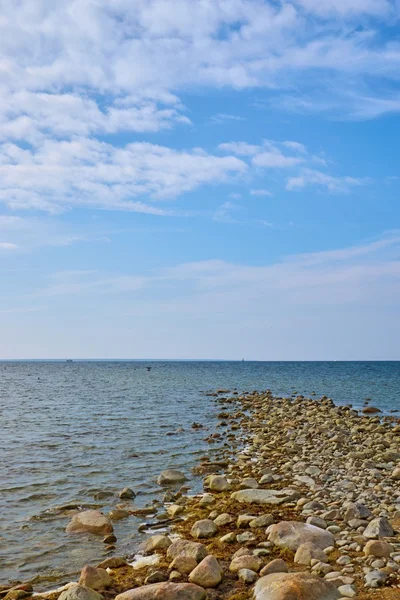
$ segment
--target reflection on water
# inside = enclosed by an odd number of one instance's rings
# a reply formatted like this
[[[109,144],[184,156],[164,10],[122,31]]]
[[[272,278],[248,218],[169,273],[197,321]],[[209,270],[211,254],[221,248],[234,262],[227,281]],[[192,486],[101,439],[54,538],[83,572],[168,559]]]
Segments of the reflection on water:
[[[351,402],[359,406],[367,396],[384,410],[399,408],[400,388],[400,363],[338,363],[182,362],[153,362],[150,372],[146,362],[1,362],[0,367],[0,416],[1,422],[0,453],[0,565],[2,581],[36,579],[43,590],[52,581],[67,581],[85,562],[100,561],[105,552],[101,539],[83,535],[69,537],[64,531],[71,514],[56,507],[74,504],[83,507],[97,506],[107,512],[120,501],[114,494],[127,485],[139,493],[133,505],[141,506],[164,494],[154,482],[160,471],[171,466],[182,469],[189,475],[198,457],[211,449],[204,439],[207,432],[190,428],[195,420],[213,429],[219,408],[203,391],[223,387],[240,391],[270,388],[276,394],[304,393],[328,394],[339,403]],[[115,523],[115,532],[118,539],[116,552],[134,552],[140,540],[137,528],[141,519],[131,518]],[[191,478],[192,489],[200,490],[201,481]]]

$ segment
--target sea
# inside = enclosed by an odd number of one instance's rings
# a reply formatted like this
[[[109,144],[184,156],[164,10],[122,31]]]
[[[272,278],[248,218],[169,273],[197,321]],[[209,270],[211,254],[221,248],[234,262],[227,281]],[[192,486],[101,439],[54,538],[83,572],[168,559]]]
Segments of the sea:
[[[137,527],[146,519],[133,517],[116,522],[114,527],[117,540],[115,550],[106,549],[101,538],[88,535],[71,535],[64,532],[69,519],[58,507],[67,505],[96,506],[106,512],[121,502],[115,494],[124,487],[131,487],[137,495],[131,506],[137,508],[162,499],[164,493],[156,483],[157,475],[166,468],[177,468],[186,472],[193,494],[201,490],[201,479],[191,474],[200,457],[212,450],[206,439],[216,428],[219,406],[208,392],[221,388],[240,392],[269,389],[276,395],[327,395],[338,404],[351,404],[356,408],[362,407],[366,399],[389,415],[400,409],[400,362],[295,362],[139,361],[0,361],[0,584],[32,581],[36,591],[43,591],[74,579],[84,563],[95,564],[107,556],[136,553],[143,538]],[[99,501],[95,499],[98,492],[109,492],[110,496]],[[204,429],[192,429],[192,422],[202,423]]]

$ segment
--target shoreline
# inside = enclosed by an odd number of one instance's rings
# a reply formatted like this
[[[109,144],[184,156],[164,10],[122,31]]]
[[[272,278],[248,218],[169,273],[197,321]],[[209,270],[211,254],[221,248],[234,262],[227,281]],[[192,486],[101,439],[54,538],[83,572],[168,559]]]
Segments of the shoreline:
[[[195,593],[187,587],[187,581],[206,581],[207,598],[244,600],[252,597],[255,582],[257,600],[268,600],[261,587],[273,572],[277,578],[286,571],[301,579],[298,573],[311,573],[311,583],[301,583],[313,587],[319,582],[324,590],[321,600],[345,597],[394,599],[400,592],[400,429],[399,418],[379,413],[364,414],[346,406],[336,406],[327,398],[278,398],[267,392],[228,396],[225,390],[215,394],[215,403],[221,406],[218,428],[222,436],[213,439],[226,444],[212,449],[212,460],[205,455],[195,471],[205,477],[205,495],[185,496],[186,490],[166,486],[165,514],[174,519],[170,534],[154,530],[154,535],[148,538],[145,548],[154,564],[136,568],[120,557],[121,567],[108,569],[107,586],[99,589],[106,600],[127,592],[120,600],[135,600],[139,589],[145,594],[144,585],[154,584],[165,588],[164,598],[169,593],[164,582],[175,582],[181,593]],[[218,566],[209,557],[200,572],[208,569],[209,580],[204,573],[191,575],[195,567],[174,568],[170,543],[176,536],[203,545]],[[305,524],[302,546],[311,530],[314,548],[302,549],[298,557],[297,542],[285,540],[283,521]],[[0,594],[8,600],[18,600],[32,596],[30,588],[4,593]],[[57,600],[60,590],[33,595],[37,599]],[[209,587],[213,569],[216,582],[218,568],[223,580]],[[64,593],[70,596],[61,600],[74,600],[71,585]],[[320,547],[324,538],[333,542],[330,546]],[[234,570],[241,562],[248,573]],[[112,558],[102,562],[102,566],[112,565]]]

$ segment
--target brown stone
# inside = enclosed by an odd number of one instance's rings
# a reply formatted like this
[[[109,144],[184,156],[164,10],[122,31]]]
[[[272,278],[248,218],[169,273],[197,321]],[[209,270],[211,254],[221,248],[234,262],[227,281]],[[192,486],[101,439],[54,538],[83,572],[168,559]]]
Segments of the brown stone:
[[[87,510],[74,515],[71,520],[66,529],[67,533],[76,532],[87,532],[99,535],[105,535],[113,532],[113,527],[110,519],[98,510]]]
[[[204,600],[206,596],[206,593],[204,589],[194,584],[188,583],[178,583],[166,582],[148,585],[129,590],[116,596],[115,600]]]

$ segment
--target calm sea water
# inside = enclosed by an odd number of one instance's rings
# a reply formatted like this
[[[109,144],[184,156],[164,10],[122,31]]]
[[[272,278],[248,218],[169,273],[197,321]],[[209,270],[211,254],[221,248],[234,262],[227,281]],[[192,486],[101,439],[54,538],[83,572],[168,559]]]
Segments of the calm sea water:
[[[242,391],[270,389],[277,394],[288,395],[294,392],[330,396],[338,403],[350,403],[359,408],[367,396],[385,412],[400,408],[400,362],[320,362],[316,363],[254,362],[81,362],[0,362],[0,583],[15,580],[27,580],[36,577],[36,589],[47,589],[53,581],[66,582],[87,562],[100,561],[105,553],[101,539],[83,535],[69,537],[64,531],[69,518],[60,517],[57,506],[69,503],[95,503],[94,496],[99,490],[115,492],[128,485],[140,493],[133,505],[140,506],[163,496],[155,481],[160,471],[169,467],[181,468],[189,475],[198,458],[211,448],[204,440],[207,432],[191,429],[191,423],[198,420],[213,430],[219,410],[213,398],[205,396],[204,391],[220,388]],[[115,524],[117,539],[116,554],[135,551],[141,539],[136,529],[143,519],[130,518]],[[114,497],[101,501],[103,511],[107,511],[120,501]],[[190,482],[194,490],[199,489],[200,481],[192,477]],[[178,428],[185,430],[176,435],[167,435]]]

